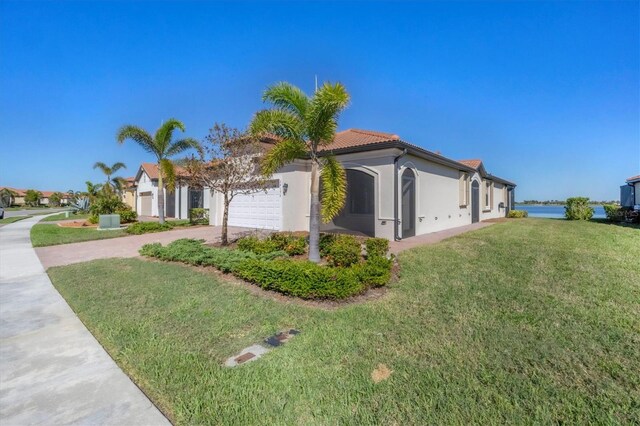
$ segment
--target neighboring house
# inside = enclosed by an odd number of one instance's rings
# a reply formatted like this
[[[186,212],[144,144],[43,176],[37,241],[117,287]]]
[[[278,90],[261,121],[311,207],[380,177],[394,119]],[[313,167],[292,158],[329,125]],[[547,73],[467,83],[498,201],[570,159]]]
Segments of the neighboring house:
[[[122,201],[134,210],[136,210],[136,188],[135,177],[131,177],[125,178],[126,184],[122,191]]]
[[[621,192],[620,201],[621,206],[626,207],[633,207],[640,204],[640,175],[636,175],[638,176],[633,176],[626,179],[626,184],[620,187]]]
[[[11,205],[20,206],[24,206],[27,189],[20,189],[16,188],[6,187],[8,189],[12,191],[17,195],[12,198]],[[39,205],[48,206],[49,204],[49,198],[55,191],[40,191],[42,195],[39,201]],[[61,201],[61,205],[66,205],[69,203],[70,199],[69,195],[66,193],[62,193]],[[4,187],[0,187],[0,190],[6,188]]]
[[[188,219],[190,209],[195,208],[209,208],[210,194],[208,189],[196,188],[192,188],[180,182],[180,176],[185,173],[180,167],[176,167],[177,180],[175,190],[172,194],[165,190],[165,216],[169,218],[184,219]],[[142,163],[134,179],[135,191],[135,209],[139,216],[158,216],[158,208],[157,204],[158,190],[158,168],[157,164],[151,163]]]
[[[334,142],[323,149],[322,154],[333,154],[345,166],[347,178],[347,196],[344,209],[333,221],[320,227],[324,231],[343,231],[391,239],[400,239],[465,225],[482,220],[504,217],[514,203],[514,183],[487,173],[481,160],[468,160],[456,161],[403,141],[397,135],[367,130],[350,129],[336,134]],[[301,158],[284,167],[275,174],[268,189],[252,195],[237,195],[231,203],[229,213],[229,225],[287,231],[309,231],[310,162]],[[210,197],[205,189],[204,207],[210,209],[210,225],[221,225],[223,211],[222,194],[215,193]],[[274,145],[275,140],[262,141]],[[148,209],[154,212],[155,202]],[[150,186],[149,193],[154,194]]]

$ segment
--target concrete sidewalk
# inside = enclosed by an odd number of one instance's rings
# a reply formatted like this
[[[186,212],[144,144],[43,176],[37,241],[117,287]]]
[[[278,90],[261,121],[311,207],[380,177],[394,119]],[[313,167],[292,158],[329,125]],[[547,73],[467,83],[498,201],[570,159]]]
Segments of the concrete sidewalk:
[[[120,369],[84,326],[52,285],[30,242],[30,228],[42,217],[34,217],[0,228],[0,423],[4,425],[56,424],[170,425],[168,421],[150,401]]]
[[[205,226],[178,228],[170,231],[137,235],[101,240],[90,241],[36,248],[36,252],[45,269],[54,266],[60,266],[106,258],[126,258],[139,256],[139,250],[144,244],[158,242],[164,245],[181,238],[203,239],[208,243],[219,242],[221,227]],[[229,239],[244,235],[259,232],[248,228],[228,227]]]

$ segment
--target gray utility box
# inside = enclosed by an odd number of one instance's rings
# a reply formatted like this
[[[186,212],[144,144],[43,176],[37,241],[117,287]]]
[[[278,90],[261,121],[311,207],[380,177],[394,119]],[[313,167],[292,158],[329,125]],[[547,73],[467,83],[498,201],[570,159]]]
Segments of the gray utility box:
[[[98,230],[109,230],[120,229],[120,215],[116,214],[109,215],[99,215],[99,223]]]

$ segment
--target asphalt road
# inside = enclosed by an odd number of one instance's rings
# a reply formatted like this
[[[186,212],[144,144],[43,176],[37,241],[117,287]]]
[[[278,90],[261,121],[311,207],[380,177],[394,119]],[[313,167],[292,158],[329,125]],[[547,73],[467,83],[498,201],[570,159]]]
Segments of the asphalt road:
[[[53,213],[63,211],[69,208],[47,208],[45,209],[21,210],[5,210],[5,214],[4,217],[6,218],[20,216],[38,215],[45,214]]]

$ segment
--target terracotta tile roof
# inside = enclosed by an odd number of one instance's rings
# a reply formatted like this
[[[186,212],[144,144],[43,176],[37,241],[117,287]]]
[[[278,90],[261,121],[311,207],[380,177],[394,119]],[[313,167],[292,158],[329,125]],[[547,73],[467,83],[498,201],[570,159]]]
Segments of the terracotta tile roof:
[[[158,167],[156,163],[141,163],[141,167],[149,177],[153,180],[159,178]],[[187,174],[183,167],[175,166],[176,176]]]
[[[637,176],[633,176],[626,179],[626,182],[630,182],[640,180],[640,175],[635,175]]]
[[[478,169],[482,163],[482,160],[478,159],[471,159],[469,160],[458,160],[458,162],[463,164],[474,169]]]
[[[20,189],[9,187],[0,187],[0,190],[5,189],[5,188],[11,190],[16,193],[18,197],[23,197],[26,195],[27,189]],[[43,198],[47,198],[51,196],[53,193],[58,192],[62,194],[64,199],[65,198],[69,195],[65,192],[57,191],[39,191],[42,195]]]
[[[399,136],[395,134],[386,133],[374,131],[358,129],[348,129],[337,133],[333,142],[321,148],[322,151],[327,150],[334,150],[381,143],[400,140]]]

